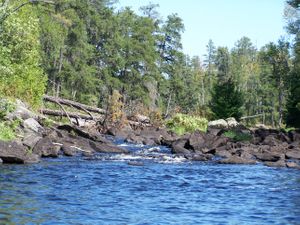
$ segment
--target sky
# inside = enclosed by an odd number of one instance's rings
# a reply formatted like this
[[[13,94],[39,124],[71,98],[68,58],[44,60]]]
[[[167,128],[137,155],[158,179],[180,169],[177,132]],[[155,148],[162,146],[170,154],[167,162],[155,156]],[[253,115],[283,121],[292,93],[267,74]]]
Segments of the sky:
[[[185,26],[185,31],[182,36],[183,49],[184,53],[193,56],[197,55],[201,57],[206,53],[206,46],[210,38],[216,46],[226,46],[231,49],[236,41],[245,36],[250,38],[252,42],[258,49],[269,42],[276,42],[282,36],[287,36],[284,29],[285,23],[283,15],[285,4],[285,0],[150,0],[119,0],[118,8],[129,6],[138,13],[140,6],[148,5],[150,1],[160,6],[158,10],[164,20],[169,15],[176,12],[182,18]]]

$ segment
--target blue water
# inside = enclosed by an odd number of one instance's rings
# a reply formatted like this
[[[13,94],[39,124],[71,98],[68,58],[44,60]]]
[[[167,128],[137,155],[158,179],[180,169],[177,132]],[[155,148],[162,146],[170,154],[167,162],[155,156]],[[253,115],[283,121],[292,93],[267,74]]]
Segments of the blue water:
[[[39,164],[31,165],[0,165],[0,224],[126,224],[248,224],[300,224],[300,170],[271,168],[260,165],[221,165],[214,163],[187,162],[177,158],[173,159],[165,150],[161,152],[148,152],[143,150],[132,156],[100,156],[96,159],[86,160],[80,157],[46,160]],[[139,160],[143,162],[144,166],[136,166],[128,165],[129,160]],[[143,148],[130,146],[135,153]],[[153,157],[156,153],[160,157]]]

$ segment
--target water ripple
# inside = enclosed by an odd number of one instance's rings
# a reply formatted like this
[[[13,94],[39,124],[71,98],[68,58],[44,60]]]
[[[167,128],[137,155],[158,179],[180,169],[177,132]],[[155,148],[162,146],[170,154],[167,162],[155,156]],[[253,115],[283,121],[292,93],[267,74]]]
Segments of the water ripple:
[[[259,225],[268,224],[299,224],[300,218],[300,170],[268,168],[262,165],[223,165],[197,162],[193,163],[186,162],[170,155],[168,149],[154,148],[143,146],[125,145],[133,151],[133,155],[102,155],[91,161],[86,161],[79,158],[68,158],[50,159],[36,165],[0,165],[0,224],[125,224],[255,224]],[[126,162],[131,160],[142,160],[145,165],[139,167],[129,166]]]

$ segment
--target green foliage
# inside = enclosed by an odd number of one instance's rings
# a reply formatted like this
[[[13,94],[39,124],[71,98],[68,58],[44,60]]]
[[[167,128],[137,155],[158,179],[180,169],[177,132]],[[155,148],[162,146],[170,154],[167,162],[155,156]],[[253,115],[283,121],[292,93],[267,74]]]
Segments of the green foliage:
[[[2,98],[1,100],[0,98],[0,121],[4,119],[5,116],[9,113],[14,111],[15,109],[15,104],[12,102],[6,99]]]
[[[205,132],[206,132],[208,123],[207,119],[199,117],[186,115],[184,114],[176,114],[173,118],[166,121],[166,126],[172,131],[173,131],[178,134],[181,135],[188,132],[193,132],[197,130],[199,130]]]
[[[7,18],[2,25],[2,31],[0,34],[0,94],[22,99],[34,106],[38,106],[41,100],[41,96],[44,95],[46,79],[40,66],[40,60],[39,23],[36,11],[34,7],[29,5],[24,7]]]
[[[230,78],[229,80],[223,83],[219,83],[215,85],[214,90],[212,97],[211,108],[214,114],[215,119],[225,119],[231,117],[238,119],[242,116],[243,96],[241,92],[237,90],[235,85],[233,81]]]
[[[18,120],[11,121],[7,121],[1,122],[0,120],[0,140],[7,141],[8,141],[12,140],[16,138],[16,134],[15,133],[16,129],[20,124],[20,120],[16,119]]]
[[[14,139],[15,137],[15,133],[13,129],[6,123],[2,122],[0,122],[0,140],[5,141],[9,141]]]
[[[232,139],[237,142],[242,141],[250,141],[252,138],[253,137],[249,134],[242,133],[237,131],[232,130],[228,130],[230,131],[227,131],[223,134],[224,136]]]

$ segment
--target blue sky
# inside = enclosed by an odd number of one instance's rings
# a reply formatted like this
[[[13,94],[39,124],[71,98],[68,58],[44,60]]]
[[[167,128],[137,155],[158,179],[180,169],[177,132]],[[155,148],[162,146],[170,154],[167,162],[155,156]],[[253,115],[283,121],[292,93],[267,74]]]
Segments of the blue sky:
[[[177,13],[183,19],[185,26],[185,31],[182,37],[184,52],[191,56],[198,55],[202,57],[206,52],[206,45],[211,38],[216,46],[225,46],[232,48],[237,40],[244,36],[248,37],[252,40],[253,44],[259,48],[267,43],[271,41],[276,42],[280,37],[287,35],[284,29],[285,23],[283,17],[283,13],[285,4],[285,0],[151,0],[151,2],[160,5],[159,12],[163,18],[172,13]],[[148,5],[149,0],[119,0],[118,7],[129,6],[137,12],[140,6]]]

